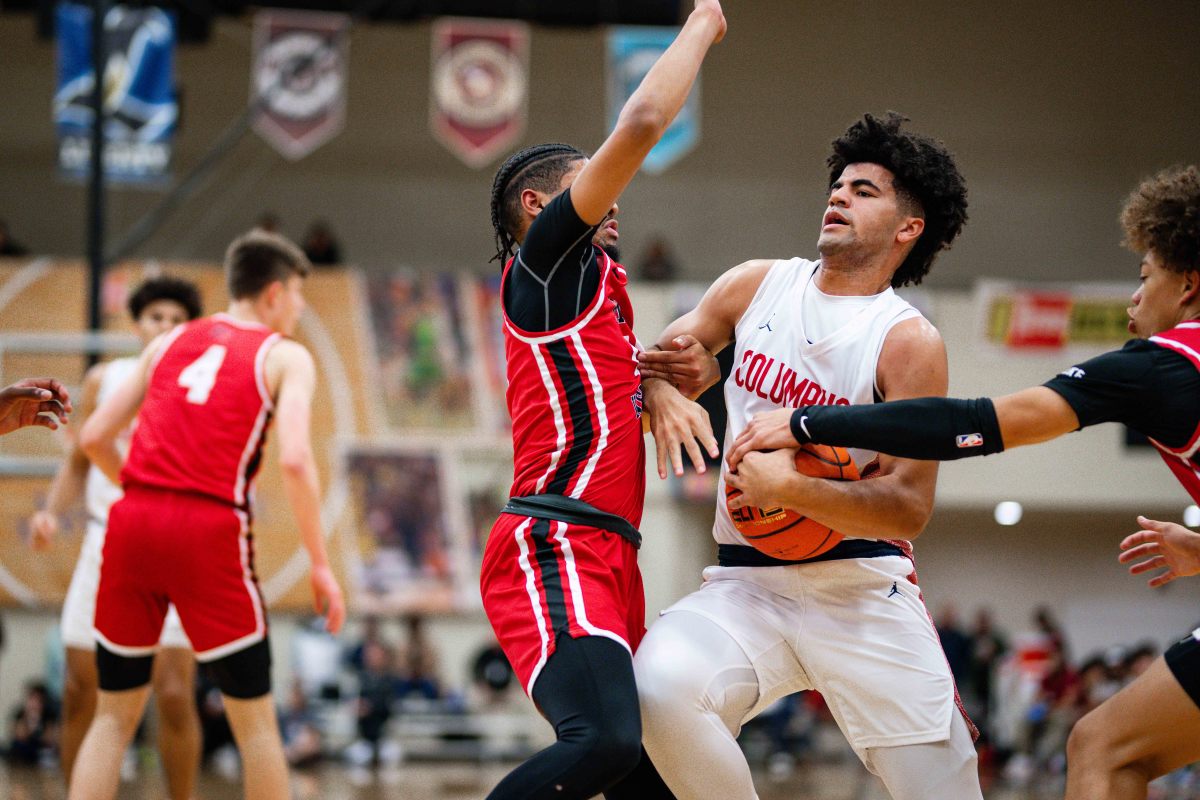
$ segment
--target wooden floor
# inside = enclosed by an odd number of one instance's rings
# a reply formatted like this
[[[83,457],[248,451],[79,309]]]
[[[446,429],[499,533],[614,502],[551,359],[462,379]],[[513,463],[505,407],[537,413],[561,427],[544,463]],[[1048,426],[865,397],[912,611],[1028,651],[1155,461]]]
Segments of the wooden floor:
[[[444,764],[407,764],[372,771],[331,764],[293,774],[293,800],[482,800],[512,765]],[[803,765],[784,777],[758,773],[755,778],[760,800],[889,800],[886,792],[856,761],[831,764]],[[0,768],[0,798],[7,800],[63,800],[65,794],[57,768]],[[156,770],[148,769],[131,782],[122,782],[118,797],[122,800],[165,800],[164,786]],[[196,800],[234,800],[241,796],[238,781],[209,770],[203,774]],[[1061,787],[1050,786],[1037,791],[994,787],[985,792],[987,800],[1056,800],[1062,796]]]

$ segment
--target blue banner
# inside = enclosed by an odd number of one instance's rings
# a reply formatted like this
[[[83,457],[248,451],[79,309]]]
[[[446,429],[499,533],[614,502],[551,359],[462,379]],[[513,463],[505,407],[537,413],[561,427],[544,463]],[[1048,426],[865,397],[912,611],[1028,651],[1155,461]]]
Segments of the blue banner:
[[[679,31],[668,27],[612,27],[608,37],[608,127],[610,131],[615,127],[620,110],[650,69],[675,38]],[[698,77],[684,106],[661,140],[651,151],[643,163],[643,171],[654,174],[663,172],[695,147],[700,137],[700,81]]]
[[[146,183],[161,181],[167,174],[171,153],[171,140],[179,113],[173,79],[174,50],[176,37],[174,15],[159,8],[115,6],[108,11],[104,23],[108,54],[104,79],[105,176],[111,181]],[[92,10],[88,6],[63,2],[57,7],[56,22],[58,46],[58,85],[54,100],[54,118],[59,138],[59,169],[69,177],[86,177],[90,168],[90,140],[93,115],[91,100],[95,76],[92,68],[91,31]]]

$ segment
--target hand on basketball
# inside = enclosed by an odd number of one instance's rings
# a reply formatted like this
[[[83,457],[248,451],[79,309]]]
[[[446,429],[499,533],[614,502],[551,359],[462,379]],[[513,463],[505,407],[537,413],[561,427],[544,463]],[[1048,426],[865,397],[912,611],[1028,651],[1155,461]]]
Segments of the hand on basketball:
[[[31,537],[30,546],[36,551],[43,551],[48,550],[56,537],[59,529],[59,524],[57,516],[49,511],[39,510],[31,517],[30,524]]]
[[[1178,578],[1200,574],[1200,535],[1178,524],[1151,520],[1140,515],[1137,519],[1143,529],[1125,538],[1121,543],[1120,563],[1131,564],[1129,572],[1135,575],[1162,568],[1166,569],[1151,577],[1148,583],[1151,587],[1160,587]]]
[[[674,338],[669,345],[674,349],[642,351],[638,354],[639,372],[643,379],[660,379],[672,384],[686,397],[694,398],[720,379],[720,369],[715,357],[692,335],[685,334]]]
[[[794,448],[799,444],[792,434],[790,424],[792,409],[785,408],[756,414],[735,440],[726,457],[728,471],[740,470],[740,464],[747,455],[755,451],[775,450],[783,448]]]
[[[652,380],[644,383],[646,413],[650,420],[650,430],[655,440],[659,478],[666,479],[668,461],[676,477],[683,475],[683,459],[681,449],[686,451],[697,471],[703,474],[707,468],[701,446],[714,459],[720,454],[707,412],[695,402],[688,400],[664,382]]]
[[[815,480],[798,474],[795,465],[796,450],[792,447],[765,452],[750,451],[741,459],[737,472],[728,469],[725,475],[726,484],[741,491],[741,495],[727,499],[731,508],[740,508],[750,506],[762,508],[777,507],[790,507],[786,501],[787,485],[799,477],[806,480]]]
[[[58,381],[51,378],[34,378],[20,381],[0,390],[0,436],[24,427],[38,425],[55,431],[60,424],[67,424],[67,416],[72,410],[67,389]]]
[[[314,610],[326,618],[326,629],[333,634],[337,634],[341,629],[345,619],[345,605],[342,591],[330,568],[326,565],[312,568],[310,578],[311,587],[314,600]]]

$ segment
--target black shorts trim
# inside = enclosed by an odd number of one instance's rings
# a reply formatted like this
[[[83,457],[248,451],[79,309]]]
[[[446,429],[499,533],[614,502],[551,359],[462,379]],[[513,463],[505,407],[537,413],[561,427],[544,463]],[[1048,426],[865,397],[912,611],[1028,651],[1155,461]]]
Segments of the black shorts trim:
[[[271,654],[268,637],[264,639],[236,652],[204,664],[203,667],[224,695],[238,699],[255,699],[271,692]]]
[[[1200,708],[1200,642],[1196,639],[1194,634],[1190,634],[1172,646],[1164,654],[1164,658],[1168,667],[1176,679],[1195,704]]]
[[[763,567],[780,566],[859,558],[871,558],[906,554],[897,546],[885,541],[865,539],[847,539],[840,542],[828,551],[812,558],[797,560],[784,560],[771,557],[752,547],[744,545],[718,544],[718,564],[723,567]]]
[[[137,689],[150,684],[154,657],[152,653],[142,656],[124,656],[107,649],[101,641],[96,643],[96,660],[98,676],[98,685],[101,690],[113,692]]]

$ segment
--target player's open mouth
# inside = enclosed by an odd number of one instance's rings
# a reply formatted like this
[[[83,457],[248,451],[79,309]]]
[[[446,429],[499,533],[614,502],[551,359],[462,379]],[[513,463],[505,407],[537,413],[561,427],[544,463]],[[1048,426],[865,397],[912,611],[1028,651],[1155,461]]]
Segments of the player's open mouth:
[[[835,210],[829,210],[823,218],[823,227],[827,227],[835,225],[848,225],[849,223],[847,219],[839,212]]]
[[[619,236],[618,229],[618,224],[616,220],[610,220],[604,224],[603,228],[610,233],[615,236]]]

